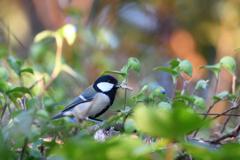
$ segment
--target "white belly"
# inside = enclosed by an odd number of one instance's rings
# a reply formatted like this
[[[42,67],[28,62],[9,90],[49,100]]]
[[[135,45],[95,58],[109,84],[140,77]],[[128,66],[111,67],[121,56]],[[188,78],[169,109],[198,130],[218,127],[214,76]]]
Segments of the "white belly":
[[[78,119],[85,119],[87,117],[93,117],[97,114],[99,113],[106,107],[110,104],[110,100],[107,95],[106,95],[102,93],[98,93],[94,99],[90,102],[80,103],[82,104],[77,105],[70,111],[73,116]]]

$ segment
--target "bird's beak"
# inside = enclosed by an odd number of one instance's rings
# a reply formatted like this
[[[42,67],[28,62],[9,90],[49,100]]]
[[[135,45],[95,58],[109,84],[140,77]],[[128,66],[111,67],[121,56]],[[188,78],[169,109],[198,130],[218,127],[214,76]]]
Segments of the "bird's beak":
[[[120,85],[123,83],[119,82],[116,84],[115,85],[116,88],[120,88]]]

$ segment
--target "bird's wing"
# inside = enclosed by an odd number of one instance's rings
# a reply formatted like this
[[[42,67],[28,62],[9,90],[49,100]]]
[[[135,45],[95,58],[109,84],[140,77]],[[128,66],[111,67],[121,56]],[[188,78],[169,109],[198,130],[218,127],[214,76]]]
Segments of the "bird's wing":
[[[71,109],[77,105],[83,103],[91,101],[96,95],[97,93],[93,88],[91,85],[90,87],[89,87],[85,90],[84,91],[81,95],[74,99],[70,104],[66,106],[64,110],[61,112],[69,111],[67,110]]]

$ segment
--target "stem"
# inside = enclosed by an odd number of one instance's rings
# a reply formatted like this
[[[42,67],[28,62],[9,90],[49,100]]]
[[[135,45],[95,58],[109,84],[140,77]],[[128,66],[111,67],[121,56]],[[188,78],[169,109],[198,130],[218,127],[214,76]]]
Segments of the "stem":
[[[218,84],[219,78],[217,78],[216,81],[214,92],[214,97],[216,94]]]
[[[185,87],[184,78],[181,72],[180,74],[179,74],[182,80],[182,86],[183,84],[181,95],[183,96],[184,95]]]
[[[28,142],[28,138],[25,138],[24,145],[22,149],[22,151],[20,160],[23,160],[25,151],[27,147]]]
[[[57,48],[56,55],[56,57],[54,69],[51,75],[49,82],[46,84],[44,89],[48,88],[49,86],[53,81],[59,74],[61,70],[62,63],[61,63],[62,47],[63,44],[62,39],[59,35],[57,35],[55,36]]]
[[[233,73],[232,78],[232,94],[235,94],[236,81],[236,77],[235,73]],[[225,120],[221,129],[220,128],[220,133],[224,133],[222,132],[224,131],[227,124],[231,117],[231,115],[230,115],[225,119]],[[230,112],[230,114],[232,113],[232,109]]]
[[[240,123],[238,123],[238,124],[234,129],[233,131],[225,135],[224,135],[221,137],[214,140],[210,141],[210,143],[215,144],[221,141],[222,140],[226,139],[227,138],[233,137],[237,137],[240,130]]]
[[[124,106],[124,111],[125,111],[127,104],[127,89],[125,89],[125,93]],[[128,82],[127,81],[128,76],[127,78],[126,76],[126,84],[125,82],[126,86]]]
[[[173,99],[175,92],[174,91],[176,90],[176,86],[178,85],[174,84],[174,85],[173,89],[174,87],[172,94],[171,99]]]
[[[217,88],[219,79],[219,75],[217,78],[216,76],[216,82],[214,92],[214,97],[216,94]],[[211,104],[211,105],[206,113],[208,113],[205,115],[204,116],[203,121],[207,116],[207,115],[210,111],[213,107],[215,103],[213,104]],[[196,136],[199,130],[198,128],[194,133],[192,137],[193,138]],[[217,100],[216,104],[218,102]]]
[[[207,113],[209,114],[205,113],[195,113],[198,115],[216,115],[217,116],[221,114],[218,113]],[[222,114],[222,116],[240,116],[240,114],[228,114],[224,113],[226,114]]]

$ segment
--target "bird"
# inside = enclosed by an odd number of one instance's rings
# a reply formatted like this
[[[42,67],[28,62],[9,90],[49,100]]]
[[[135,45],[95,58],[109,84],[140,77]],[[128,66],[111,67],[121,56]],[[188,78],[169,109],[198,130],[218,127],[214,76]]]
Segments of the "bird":
[[[113,104],[117,91],[117,89],[121,87],[118,85],[122,84],[114,77],[110,75],[104,75],[100,77],[94,82],[94,83],[83,91],[81,95],[80,95],[76,98],[69,104],[60,113],[52,117],[51,120],[58,119],[66,116],[73,117],[79,121],[80,122],[84,120],[92,121],[93,122],[97,123],[104,120],[96,119],[96,118],[106,112],[111,105]]]

